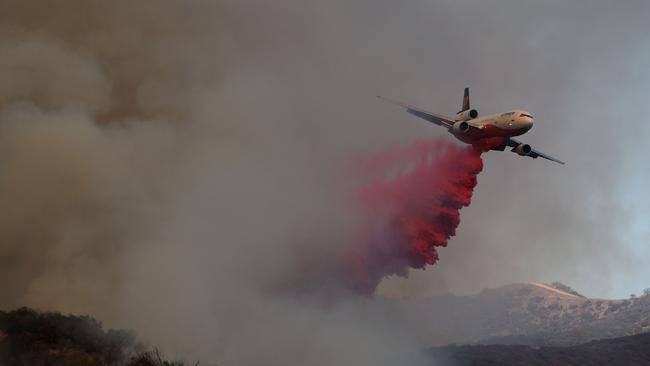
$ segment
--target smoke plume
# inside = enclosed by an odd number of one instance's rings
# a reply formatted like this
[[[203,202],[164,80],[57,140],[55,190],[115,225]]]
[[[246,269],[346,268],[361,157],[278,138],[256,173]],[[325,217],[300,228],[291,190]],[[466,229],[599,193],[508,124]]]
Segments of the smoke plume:
[[[348,188],[331,179],[337,159],[321,151],[306,136],[317,130],[301,117],[278,78],[285,71],[242,65],[257,49],[248,42],[272,23],[250,28],[230,23],[239,17],[249,19],[237,3],[176,0],[156,1],[10,1],[0,4],[0,289],[0,308],[24,307],[92,315],[112,326],[133,329],[147,341],[178,357],[242,365],[419,364],[421,345],[397,320],[396,313],[379,302],[368,302],[342,285],[338,257],[347,243],[353,214],[332,215],[351,211],[344,198]]]

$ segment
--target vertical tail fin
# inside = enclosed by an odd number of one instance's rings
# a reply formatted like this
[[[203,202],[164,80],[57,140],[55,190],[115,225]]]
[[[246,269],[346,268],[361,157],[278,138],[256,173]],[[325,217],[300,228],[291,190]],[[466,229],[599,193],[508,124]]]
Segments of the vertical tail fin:
[[[460,112],[462,112],[466,111],[470,109],[470,105],[469,88],[465,88],[464,93],[462,108]]]

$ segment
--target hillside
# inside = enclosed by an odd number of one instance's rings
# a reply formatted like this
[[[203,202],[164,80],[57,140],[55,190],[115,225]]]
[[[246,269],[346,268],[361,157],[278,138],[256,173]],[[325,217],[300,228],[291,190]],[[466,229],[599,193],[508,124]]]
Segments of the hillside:
[[[650,313],[650,295],[632,300],[596,300],[540,284],[516,284],[494,289],[485,290],[474,296],[443,296],[407,304],[428,309],[429,317],[412,326],[427,330],[432,340],[457,339],[456,343],[469,342],[475,345],[451,346],[432,348],[430,353],[436,365],[454,366],[475,365],[630,365],[650,364],[650,333],[624,337],[618,334],[647,332]],[[0,366],[96,366],[182,366],[184,363],[167,361],[156,352],[142,344],[132,332],[119,330],[104,330],[101,323],[91,318],[51,313],[41,313],[25,308],[14,311],[0,313]],[[611,338],[586,343],[581,340]],[[505,345],[512,342],[519,345]]]
[[[14,311],[6,312],[0,311],[0,366],[99,366],[183,366],[181,362],[172,362],[164,360],[157,351],[148,351],[136,338],[132,332],[119,330],[103,330],[101,323],[89,317],[68,316],[55,313],[39,313],[30,309],[24,308]]]
[[[536,348],[528,346],[485,345],[465,346],[451,346],[440,348],[435,348],[430,351],[434,365],[457,366],[493,366],[497,365],[522,366],[541,366],[552,365],[556,366],[573,365],[589,366],[593,365],[624,366],[650,365],[650,334],[639,335],[591,342],[582,345],[567,347],[546,347]]]
[[[638,334],[650,331],[650,295],[631,300],[613,300],[591,299],[546,285],[534,283],[511,284],[497,289],[487,289],[473,296],[441,296],[423,300],[413,301],[407,306],[412,306],[414,311],[427,314],[425,319],[417,319],[434,346],[455,343],[554,345],[575,345],[593,340]]]
[[[39,313],[29,309],[20,309],[12,312],[0,312],[0,366],[167,366],[183,366],[183,363],[166,361],[155,351],[146,352],[144,347],[131,332],[115,330],[105,331],[99,322],[88,317],[67,316],[55,313]],[[650,334],[642,334],[633,336],[595,341],[580,345],[565,347],[535,347],[519,345],[472,345],[437,347],[429,350],[433,365],[456,366],[507,365],[615,365],[639,365],[650,364]],[[558,294],[561,298],[566,295]]]

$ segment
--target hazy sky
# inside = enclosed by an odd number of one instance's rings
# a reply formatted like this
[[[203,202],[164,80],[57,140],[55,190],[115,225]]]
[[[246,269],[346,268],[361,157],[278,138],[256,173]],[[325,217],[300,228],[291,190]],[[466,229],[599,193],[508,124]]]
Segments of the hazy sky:
[[[514,281],[564,281],[591,296],[623,297],[649,286],[644,225],[644,183],[649,174],[643,151],[648,131],[645,122],[650,46],[642,35],[647,34],[650,6],[644,1],[485,1],[357,1],[318,3],[283,2],[284,6],[229,5],[227,9],[241,16],[230,20],[237,44],[232,61],[253,80],[265,79],[265,85],[280,88],[281,97],[261,97],[297,109],[303,128],[315,157],[335,151],[365,151],[446,133],[371,97],[379,93],[442,113],[453,114],[459,107],[463,87],[470,85],[473,105],[482,113],[493,113],[519,107],[530,111],[536,116],[536,125],[523,140],[568,162],[566,166],[499,153],[488,154],[472,207],[464,210],[458,237],[451,242],[437,268],[413,274],[411,280],[388,287],[416,296],[439,291],[469,292]]]
[[[480,3],[456,2],[445,9],[458,26],[442,43],[419,34],[416,44],[428,43],[418,61],[428,58],[433,66],[429,72],[418,70],[420,81],[414,76],[394,91],[434,110],[453,110],[456,95],[439,97],[442,92],[449,94],[454,83],[471,85],[474,106],[488,113],[516,107],[530,110],[536,117],[536,125],[523,139],[534,146],[565,159],[569,164],[562,166],[495,153],[488,155],[485,171],[480,178],[473,206],[465,210],[458,237],[442,255],[440,266],[428,273],[418,273],[406,285],[425,286],[428,279],[442,280],[450,290],[476,288],[472,283],[494,286],[504,282],[522,280],[548,281],[562,280],[591,296],[624,297],[647,286],[649,250],[644,229],[647,218],[647,198],[642,189],[649,173],[642,150],[649,132],[643,121],[649,109],[647,104],[649,72],[646,67],[650,57],[650,45],[638,36],[649,31],[643,20],[650,10],[644,2],[518,2],[489,1]],[[437,14],[433,5],[421,3],[422,8]],[[426,12],[422,12],[412,23],[424,22]],[[442,54],[455,60],[438,62]],[[429,34],[435,33],[435,24]]]

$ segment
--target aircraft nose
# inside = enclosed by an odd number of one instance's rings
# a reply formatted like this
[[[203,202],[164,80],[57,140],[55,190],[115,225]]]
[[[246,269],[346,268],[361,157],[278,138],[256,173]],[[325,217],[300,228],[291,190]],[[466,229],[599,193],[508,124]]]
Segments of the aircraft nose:
[[[528,130],[532,129],[534,123],[534,119],[533,118],[529,118],[526,122],[526,129]]]

